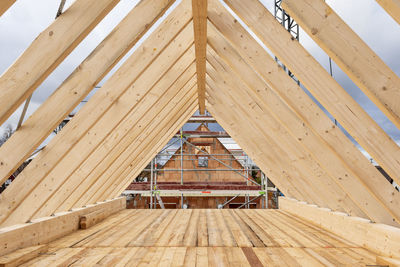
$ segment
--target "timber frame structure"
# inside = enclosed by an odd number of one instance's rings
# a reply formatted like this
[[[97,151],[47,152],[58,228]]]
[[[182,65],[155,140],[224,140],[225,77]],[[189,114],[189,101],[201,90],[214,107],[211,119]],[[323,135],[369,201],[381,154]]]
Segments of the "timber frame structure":
[[[275,56],[390,176],[396,183],[400,185],[400,148],[394,141],[275,18],[259,0],[181,0],[141,0],[93,51],[0,148],[0,184],[4,183],[9,177],[135,45],[139,46],[67,124],[0,195],[0,228],[9,229],[15,225],[30,223],[45,217],[116,199],[198,109],[202,115],[207,110],[251,158],[287,198],[283,200],[285,209],[290,212],[303,209],[321,216],[321,227],[336,231],[346,224],[346,232],[358,221],[328,220],[333,212],[342,213],[387,227],[390,236],[399,241],[400,213],[400,194],[383,176],[348,138],[274,59]],[[376,105],[396,127],[400,129],[400,79],[323,0],[282,0],[282,7]],[[120,0],[77,0],[39,35],[26,50],[0,77],[0,124],[4,123],[52,72],[117,4]],[[388,242],[380,247],[377,243],[370,249],[383,256],[395,257],[400,255],[400,242]],[[396,20],[400,24],[400,0],[376,0]],[[14,4],[15,0],[0,1],[0,16]],[[273,53],[274,58],[253,38],[248,29]],[[142,38],[161,17],[165,17],[147,38]]]

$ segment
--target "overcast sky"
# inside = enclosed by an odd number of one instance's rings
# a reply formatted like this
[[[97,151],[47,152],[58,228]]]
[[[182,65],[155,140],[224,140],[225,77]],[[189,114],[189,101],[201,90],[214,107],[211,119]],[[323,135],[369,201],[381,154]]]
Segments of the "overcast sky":
[[[392,69],[396,74],[400,76],[400,26],[373,0],[328,0],[327,2],[349,25]],[[59,0],[18,0],[0,19],[0,73],[4,72],[30,44],[35,38],[42,31],[53,21],[59,5]],[[61,83],[108,34],[139,0],[122,0],[113,10],[43,83],[35,92],[27,115],[32,113]],[[334,78],[352,95],[393,139],[400,143],[400,132],[353,83],[334,63],[333,70]],[[307,50],[327,69],[329,65],[328,56],[301,30],[300,41]],[[5,124],[11,124],[15,129],[22,108],[20,107],[0,129],[4,129]],[[274,0],[261,0],[266,5],[272,13]],[[67,0],[65,9],[69,7],[73,0]]]

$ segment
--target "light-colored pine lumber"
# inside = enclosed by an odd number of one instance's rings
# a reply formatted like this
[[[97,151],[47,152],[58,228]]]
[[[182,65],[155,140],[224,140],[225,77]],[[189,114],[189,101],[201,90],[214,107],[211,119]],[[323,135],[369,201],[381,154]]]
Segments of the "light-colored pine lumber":
[[[143,136],[137,139],[135,143],[136,147],[134,151],[132,151],[133,146],[130,147],[125,154],[116,160],[102,175],[94,185],[88,188],[88,192],[79,199],[73,206],[78,206],[87,203],[95,202],[99,199],[104,199],[119,187],[120,187],[122,191],[114,194],[117,195],[127,188],[127,184],[124,188],[122,181],[127,178],[127,176],[135,173],[130,173],[131,170],[140,171],[146,166],[151,159],[147,159],[148,155],[153,155],[155,149],[158,149],[158,142],[164,143],[169,141],[164,139],[164,134],[165,136],[170,136],[169,130],[167,135],[165,131],[172,128],[171,126],[167,118],[164,122],[159,123],[160,126],[163,126],[159,132],[155,132],[160,128],[153,128],[156,130],[147,136]],[[189,105],[191,104],[193,95],[189,95]],[[151,138],[157,135],[159,140],[155,141]],[[179,111],[178,115],[182,116],[183,113]],[[137,156],[139,156],[139,161],[135,161]],[[179,110],[182,105],[178,105]],[[184,108],[188,108],[189,106],[183,106]],[[178,116],[175,120],[179,120]],[[167,122],[169,124],[163,124]],[[135,159],[129,159],[133,157]],[[158,137],[162,136],[162,138]],[[129,177],[135,176],[133,175]]]
[[[400,129],[400,79],[360,37],[322,0],[286,0],[282,2],[282,6],[308,34],[335,62],[393,123]]]
[[[395,267],[399,267],[400,265],[400,259],[396,259],[387,257],[380,256],[376,256],[376,264],[382,266]]]
[[[268,143],[266,144],[264,138],[259,135],[253,134],[261,131],[254,127],[254,125],[243,119],[235,113],[224,114],[225,109],[223,103],[227,100],[223,97],[216,98],[217,94],[216,92],[221,90],[218,86],[213,84],[207,78],[207,83],[209,86],[207,99],[209,103],[209,110],[221,125],[238,143],[242,147],[248,151],[250,156],[257,164],[279,188],[285,194],[288,189],[297,189],[301,192],[300,195],[305,195],[304,199],[309,203],[320,203],[324,206],[325,200],[324,196],[317,195],[313,184],[309,184],[304,178],[300,178],[302,174],[287,160],[288,155],[276,146],[272,146]],[[243,137],[238,133],[253,137],[249,140],[240,141]],[[284,187],[286,179],[291,185]],[[268,150],[268,154],[263,152]]]
[[[311,93],[347,131],[371,156],[391,177],[395,182],[400,184],[400,148],[366,112],[362,108],[297,41],[282,27],[262,4],[256,0],[243,1],[235,0],[224,0],[227,4],[249,27],[261,40],[279,59],[302,83]]]
[[[376,0],[386,11],[399,25],[400,23],[400,0]]]
[[[67,170],[73,170],[71,163],[79,163],[78,159],[85,158],[108,133],[113,127],[109,123],[114,124],[119,123],[115,116],[120,118],[125,114],[118,109],[133,109],[132,103],[136,103],[157,81],[167,69],[186,49],[194,39],[191,33],[192,25],[182,21],[181,27],[186,25],[185,30],[189,34],[181,34],[171,41],[168,37],[174,38],[181,28],[174,29],[175,31],[166,32],[162,35],[152,35],[153,37],[146,40],[127,60],[121,67],[85,105],[63,129],[60,133],[56,135],[46,147],[33,161],[3,193],[3,197],[0,201],[0,222],[4,220],[17,206],[21,208],[20,204],[37,185],[45,185],[45,180],[49,178],[48,174],[51,169],[53,174],[58,177],[51,182],[56,183],[64,182],[59,175],[68,175]],[[123,93],[130,95],[131,102],[121,101],[116,105],[112,105]],[[34,202],[24,202],[30,214],[34,210],[30,205],[41,207],[41,203]],[[105,121],[109,130],[99,127],[105,120],[98,120],[107,114],[109,122]],[[82,147],[83,151],[70,149],[79,142],[86,145]],[[61,160],[66,169],[62,168],[61,173],[57,173],[54,167],[59,166]],[[143,78],[142,72],[147,69],[150,64],[150,71],[146,72],[147,78]],[[72,162],[66,160],[65,155],[69,152],[73,152],[67,155],[73,158]],[[88,131],[93,125],[97,125],[97,131]],[[158,57],[159,53],[160,53],[167,44],[169,48]],[[25,216],[25,213],[12,213],[13,216]],[[114,112],[106,112],[112,106]],[[9,201],[14,203],[10,205],[4,203]],[[134,88],[130,86],[137,80]],[[13,218],[9,225],[16,222]],[[37,197],[43,201],[40,193]],[[52,193],[43,187],[47,193]],[[22,179],[28,175],[29,179]],[[165,25],[159,29],[165,29]],[[32,193],[31,198],[36,196]],[[14,189],[18,194],[13,193]],[[132,91],[136,92],[132,96]]]
[[[238,130],[229,125],[228,119],[224,118],[223,107],[219,106],[219,107],[215,104],[213,99],[206,94],[206,98],[209,103],[207,106],[207,108],[215,118],[217,118],[218,123],[225,129],[244,150],[248,151],[249,155],[252,159],[263,171],[268,177],[285,195],[289,195],[293,196],[297,199],[300,199],[309,203],[315,203],[312,197],[313,195],[308,194],[309,187],[302,185],[303,180],[297,179],[292,181],[292,179],[287,172],[279,172],[276,163],[274,165],[273,161],[267,161],[268,158],[262,157],[260,151],[259,146],[257,150],[257,145],[249,140],[245,140],[241,135],[237,134]],[[206,92],[211,90],[208,86]]]
[[[400,218],[398,207],[400,203],[400,195],[385,179],[376,169],[332,122],[325,114],[321,113],[317,106],[287,74],[277,66],[269,56],[246,31],[243,27],[234,23],[234,18],[229,15],[222,16],[220,10],[216,7],[215,12],[210,12],[210,17],[225,34],[231,38],[232,44],[238,44],[237,49],[254,67],[268,83],[262,83],[256,74],[244,62],[240,56],[235,54],[230,46],[216,31],[213,25],[209,24],[209,42],[226,61],[230,62],[230,66],[236,69],[236,75],[241,76],[248,84],[259,87],[252,90],[257,94],[260,101],[268,102],[266,107],[275,107],[270,110],[276,114],[276,118],[282,122],[297,140],[308,150],[313,153],[315,157],[328,172],[335,178],[334,180],[357,204],[367,215],[377,218],[385,213],[382,208],[387,209],[394,218]],[[385,222],[393,221],[390,215]],[[272,90],[264,90],[265,86]],[[258,59],[257,64],[252,58]],[[244,49],[249,46],[253,49]],[[284,99],[286,104],[279,100]],[[376,197],[381,202],[377,203]],[[379,187],[375,185],[382,183]],[[297,113],[292,112],[293,108]],[[210,10],[214,6],[210,5]]]
[[[9,227],[1,228],[0,231],[0,244],[2,248],[0,252],[0,256],[4,255],[18,249],[47,243],[75,231],[79,229],[79,217],[84,214],[100,209],[106,210],[109,215],[126,208],[126,200],[124,196],[116,199],[103,202],[97,204],[89,205],[85,208],[81,208],[66,212],[59,213],[54,216],[45,217],[28,223],[14,225]]]
[[[136,107],[130,110],[129,109],[118,109],[119,114],[126,112],[125,118],[111,130],[110,134],[95,148],[91,154],[79,164],[79,170],[84,174],[89,173],[100,164],[107,169],[110,165],[101,161],[117,146],[117,153],[121,153],[129,147],[132,141],[129,136],[132,130],[141,133],[145,127],[146,123],[151,122],[153,118],[151,114],[158,115],[163,106],[166,101],[171,99],[171,95],[181,88],[173,84],[176,80],[187,67],[193,63],[194,59],[192,50],[188,50],[185,55],[180,58],[143,97],[138,101]],[[64,202],[68,195],[74,191],[81,183],[85,178],[85,176],[74,175],[73,171],[70,175],[65,178],[65,182],[57,189],[55,190],[44,205],[40,207],[33,217],[36,218],[50,214],[54,211],[59,204]],[[100,131],[98,129],[105,131],[108,126],[102,125],[97,128],[97,124],[91,131]],[[124,94],[119,100],[119,104],[123,101],[130,103],[132,99],[124,99],[128,97]],[[181,84],[185,84],[191,75],[182,81]],[[87,145],[78,143],[82,148]],[[113,114],[112,118],[117,119],[116,114]],[[151,77],[147,76],[146,79],[151,80]],[[108,112],[113,112],[112,107]],[[74,150],[80,149],[76,146]],[[89,141],[93,143],[93,138]],[[173,89],[168,90],[171,86]],[[101,120],[105,120],[104,116]],[[159,101],[161,97],[161,104]]]
[[[166,135],[165,130],[169,129],[172,127],[168,124],[164,129],[157,133],[163,138],[158,138],[157,142],[154,139],[155,134],[148,138],[144,138],[136,144],[137,146],[138,155],[132,154],[127,157],[125,161],[119,162],[119,160],[115,163],[104,173],[102,175],[94,185],[88,189],[88,193],[82,196],[73,206],[79,206],[85,203],[91,203],[96,201],[99,199],[104,199],[107,195],[111,195],[117,188],[121,188],[121,192],[113,194],[115,195],[119,194],[128,187],[121,182],[126,179],[132,169],[138,171],[138,169],[142,170],[151,159],[146,158],[157,150],[159,143],[169,142],[164,138],[171,134],[168,130]],[[191,96],[189,102],[191,102],[193,96]],[[163,127],[166,124],[160,123]],[[177,113],[182,116],[183,113]],[[129,159],[129,157],[133,157],[133,159]],[[190,106],[183,106],[187,108]],[[175,121],[179,120],[177,117]],[[170,126],[170,128],[166,127]]]
[[[40,255],[40,253],[44,253],[48,251],[48,246],[47,244],[45,245],[41,245],[28,247],[20,249],[6,255],[2,256],[0,256],[0,267],[13,267],[18,266]]]
[[[204,114],[205,110],[205,87],[206,65],[206,56],[207,34],[207,4],[208,0],[192,0],[193,24],[195,45],[196,59],[196,68],[197,78],[198,92],[199,108],[200,114]]]
[[[0,17],[17,1],[15,0],[2,0],[0,3]]]
[[[287,152],[287,156],[290,160],[286,164],[296,166],[297,169],[308,182],[309,186],[314,189],[314,193],[320,195],[324,201],[322,204],[335,210],[343,210],[354,212],[358,211],[355,204],[351,201],[345,201],[348,197],[343,191],[335,182],[331,180],[330,176],[315,159],[310,156],[292,136],[288,132],[284,130],[285,125],[273,117],[268,109],[271,104],[263,103],[252,94],[251,90],[235,77],[240,77],[240,74],[229,73],[229,66],[223,66],[220,61],[221,67],[220,71],[217,69],[221,75],[221,80],[228,85],[224,89],[222,83],[219,84],[219,89],[226,92],[224,97],[220,96],[229,104],[229,95],[232,96],[231,102],[240,112],[235,116],[246,116],[249,121],[260,127],[260,130],[256,132],[253,136],[259,133],[261,134],[270,147],[275,147],[279,148],[283,151]],[[392,222],[391,216],[387,219],[387,213],[380,214],[381,210],[374,210],[374,215],[381,219],[378,215],[381,215],[385,221]],[[218,67],[212,56],[208,54],[207,59],[213,66]],[[263,87],[254,88],[255,91],[262,91]],[[286,116],[281,111],[280,116]],[[223,73],[230,74],[224,77]],[[228,87],[233,89],[228,91]],[[285,154],[280,153],[281,157]],[[246,108],[249,112],[245,112]],[[274,103],[275,107],[278,104]]]
[[[80,216],[80,222],[79,220],[80,228],[81,229],[87,229],[101,221],[105,219],[109,214],[104,210],[99,209],[99,210],[94,211],[84,215]]]
[[[173,119],[174,124],[163,138],[160,138],[161,135],[158,136],[158,143],[157,140],[157,136],[150,146],[146,147],[147,150],[145,150],[147,153],[140,156],[139,161],[132,162],[132,166],[136,166],[135,170],[127,171],[121,175],[125,178],[122,183],[118,185],[115,182],[114,185],[117,185],[114,190],[106,192],[101,199],[107,198],[109,196],[117,196],[121,194],[128,186],[131,182],[131,177],[136,177],[145,167],[148,163],[167,143],[172,138],[174,133],[176,134],[177,130],[181,128],[194,113],[197,109],[192,105],[198,98],[194,95],[194,91],[192,91],[191,96],[185,105],[180,109],[185,113],[180,113],[182,118],[177,120]],[[152,147],[153,145],[153,149],[149,149]],[[173,132],[171,131],[177,129]]]
[[[339,212],[335,212],[313,205],[309,205],[299,201],[282,197],[279,200],[280,209],[296,216],[306,221],[316,225],[339,236],[351,241],[359,246],[364,247],[380,255],[391,257],[396,257],[400,252],[400,228],[390,226],[384,224],[372,223],[368,220],[356,217],[349,216]]]
[[[77,0],[46,29],[40,34],[24,52],[0,77],[0,105],[2,108],[0,111],[0,124],[4,123],[7,119],[18,107],[48,76],[74,49],[90,32],[109,12],[120,0]]]
[[[125,131],[125,127],[117,128],[121,121],[128,123],[128,127],[130,127],[129,122],[135,121],[136,117],[131,121],[127,115],[131,112],[140,117],[152,103],[142,101],[144,97],[150,94],[150,90],[154,84],[154,79],[158,80],[163,76],[166,70],[172,65],[172,74],[176,71],[181,72],[189,65],[193,62],[194,47],[190,45],[193,40],[190,38],[183,38],[171,43],[172,50],[166,50],[140,77],[118,100],[95,124],[84,137],[80,139],[76,146],[72,149],[69,152],[31,193],[7,219],[5,223],[11,224],[23,221],[29,218],[38,218],[49,214],[44,213],[36,214],[43,206],[47,202],[53,203],[53,196],[55,191],[65,182],[68,177],[76,168],[80,167],[82,162],[94,151],[109,134],[120,136]],[[190,49],[181,57],[182,52],[186,50],[189,44]],[[101,158],[105,154],[97,156]],[[159,91],[165,88],[158,88]],[[131,104],[136,102],[136,106]]]
[[[104,158],[89,172],[85,173],[81,169],[87,165],[85,161],[82,167],[76,171],[71,175],[80,177],[82,180],[76,185],[77,187],[62,203],[58,203],[58,207],[57,210],[63,210],[68,209],[84,195],[91,196],[87,194],[90,189],[97,181],[100,177],[104,177],[103,174],[113,168],[111,165],[119,163],[126,163],[127,157],[125,155],[132,153],[132,149],[137,149],[132,144],[136,139],[138,134],[142,133],[147,135],[152,133],[153,129],[146,125],[139,124],[140,128],[138,128],[134,131],[128,133],[126,138],[115,147],[114,146],[113,151],[109,152],[103,154]],[[190,76],[181,77],[184,79],[188,79],[194,75],[195,67],[192,66],[185,71],[185,73]],[[157,114],[148,114],[149,112],[141,119],[144,119],[150,115],[157,116]],[[128,146],[124,147],[124,143],[130,144]],[[149,119],[149,123],[154,121],[153,119]],[[101,151],[95,151],[95,153],[101,153]],[[95,190],[91,192],[95,192],[100,189]]]
[[[79,205],[79,203],[89,203],[90,199],[94,201],[101,198],[106,198],[106,196],[102,196],[104,191],[111,189],[110,184],[116,182],[120,177],[124,178],[121,173],[125,171],[129,168],[138,168],[134,164],[133,166],[131,158],[146,152],[148,151],[144,145],[146,145],[153,135],[163,133],[163,127],[167,127],[170,116],[176,113],[172,113],[171,109],[180,107],[182,99],[181,98],[173,99],[159,114],[154,114],[155,118],[148,120],[148,124],[143,126],[136,130],[132,137],[129,137],[128,144],[115,160],[109,163],[101,163],[107,166],[100,166],[103,170],[92,185],[83,187],[86,192],[83,194],[81,190],[81,195],[66,202],[69,202],[68,206],[59,207],[58,210],[64,209],[73,205]],[[189,89],[193,88],[193,83],[189,88],[186,88],[180,92],[189,93]],[[190,95],[184,98],[185,102],[189,99]],[[147,113],[150,115],[152,114],[151,108]],[[178,105],[177,107],[173,105]]]
[[[75,70],[58,88],[23,124],[0,149],[0,159],[3,164],[0,167],[0,183],[3,183],[32,153],[47,137],[56,127],[81,101],[103,78],[113,67],[137,42],[143,35],[167,9],[172,4],[173,0],[151,0],[142,2],[133,8],[129,13],[119,24]],[[184,17],[183,13],[190,11],[190,5],[186,9],[178,6],[174,13],[179,13],[170,16],[180,18]],[[141,15],[146,13],[146,17]]]

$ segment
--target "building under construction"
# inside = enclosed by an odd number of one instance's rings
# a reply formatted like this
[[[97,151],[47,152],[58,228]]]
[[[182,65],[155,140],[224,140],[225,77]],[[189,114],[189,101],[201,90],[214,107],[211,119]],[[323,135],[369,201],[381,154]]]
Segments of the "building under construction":
[[[396,129],[400,129],[400,78],[347,24],[324,0],[276,0],[271,11],[266,6],[268,1],[248,0],[141,0],[122,18],[113,13],[120,0],[74,0],[67,8],[65,0],[61,0],[55,19],[0,76],[0,122],[1,126],[17,112],[20,119],[17,127],[0,148],[0,184],[4,185],[0,197],[0,266],[383,266],[400,266],[400,192],[393,186],[400,183],[400,146],[334,78],[331,69],[327,70],[308,52],[299,39],[300,27],[354,83]],[[114,14],[121,21],[40,105],[31,116],[25,116],[33,93],[105,18]],[[391,22],[400,27],[400,0],[371,0],[378,11],[385,14]],[[18,6],[21,0],[0,0],[0,23]],[[240,151],[229,148],[222,138],[232,138]],[[352,1],[346,1],[350,10],[359,10]],[[189,129],[186,123],[196,125]],[[364,150],[373,160],[364,156]]]

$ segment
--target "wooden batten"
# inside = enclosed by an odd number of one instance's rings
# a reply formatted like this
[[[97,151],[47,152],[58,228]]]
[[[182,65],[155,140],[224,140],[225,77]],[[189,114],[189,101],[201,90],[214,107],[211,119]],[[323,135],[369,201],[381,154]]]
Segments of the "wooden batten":
[[[70,211],[59,213],[52,216],[41,218],[27,223],[14,225],[9,227],[0,228],[0,245],[2,249],[0,251],[0,256],[7,254],[18,249],[44,244],[75,231],[79,229],[79,219],[81,215],[86,214],[101,209],[109,215],[126,208],[126,200],[124,196],[116,199],[106,201]]]
[[[19,106],[50,74],[73,50],[91,31],[114,7],[120,0],[77,0],[45,30],[40,34],[24,52],[0,77],[0,106],[2,107],[0,111],[0,125],[6,121],[7,119]]]
[[[206,56],[207,34],[207,4],[208,0],[192,0],[193,23],[194,31],[195,48],[196,56],[196,66],[197,80],[198,92],[199,108],[200,114],[204,114],[205,110],[205,86],[206,64]]]
[[[400,129],[400,79],[379,57],[323,0],[286,0],[282,2],[282,6],[308,34],[335,62],[396,126]]]
[[[46,253],[48,249],[48,244],[43,244],[45,245],[40,245],[27,247],[25,248],[19,249],[13,252],[3,256],[0,256],[0,267],[13,267],[18,266],[36,257],[40,256],[40,254],[45,253]]]
[[[327,230],[339,236],[347,239],[358,245],[366,248],[380,255],[390,257],[398,257],[400,254],[400,230],[398,227],[394,227],[383,224],[373,223],[368,220],[351,216],[338,212],[334,212],[328,209],[319,207],[314,205],[309,205],[296,200],[283,197],[279,197],[279,205],[280,209],[307,221],[317,225],[322,228]]]

